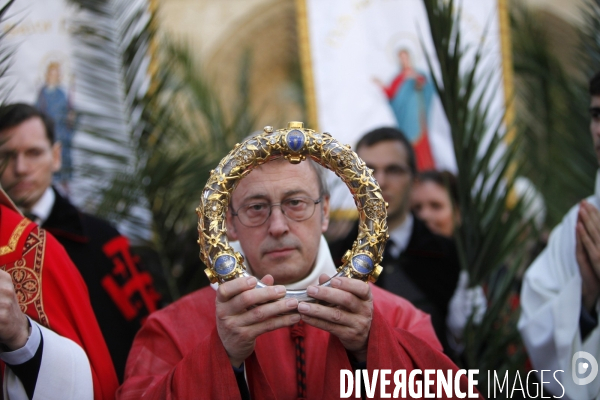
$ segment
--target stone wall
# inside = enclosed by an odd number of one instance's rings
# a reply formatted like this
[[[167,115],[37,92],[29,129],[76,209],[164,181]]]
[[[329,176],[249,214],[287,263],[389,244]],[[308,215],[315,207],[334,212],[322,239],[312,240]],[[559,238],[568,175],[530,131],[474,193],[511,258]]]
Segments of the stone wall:
[[[160,0],[159,5],[159,16],[162,28],[173,39],[186,41],[195,49],[197,60],[220,94],[223,101],[232,103],[240,91],[238,82],[245,57],[250,61],[249,69],[251,101],[253,110],[258,118],[256,127],[260,129],[263,125],[284,126],[290,120],[304,120],[301,107],[303,95],[298,64],[298,50],[294,0]]]

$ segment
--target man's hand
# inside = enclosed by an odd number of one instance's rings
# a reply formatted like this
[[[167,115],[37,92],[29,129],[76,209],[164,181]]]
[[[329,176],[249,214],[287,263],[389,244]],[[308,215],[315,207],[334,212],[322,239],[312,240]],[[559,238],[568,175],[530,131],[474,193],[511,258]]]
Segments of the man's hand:
[[[331,287],[311,286],[307,287],[307,294],[316,299],[321,300],[333,306],[301,302],[298,306],[298,310],[306,323],[329,332],[339,338],[345,349],[352,354],[357,361],[367,361],[367,347],[373,312],[373,300],[369,285],[359,280],[342,277],[332,279]],[[330,278],[323,274],[319,279],[321,284]]]
[[[600,212],[584,199],[580,204],[576,228],[576,257],[582,279],[582,295],[583,303],[588,311],[592,311],[600,294]]]
[[[11,350],[15,350],[23,347],[27,342],[29,335],[29,324],[26,316],[21,310],[16,296],[14,287],[11,276],[7,272],[0,270],[0,342],[6,346]]]
[[[217,291],[216,304],[216,319],[218,334],[234,367],[239,367],[254,350],[256,338],[261,334],[287,326],[291,326],[300,320],[299,314],[281,315],[296,309],[298,305],[297,299],[289,299],[285,301],[275,301],[285,296],[286,291],[284,286],[270,286],[265,288],[255,289],[258,280],[253,277],[245,277],[226,282],[220,285]],[[269,286],[273,284],[273,277],[267,274],[262,281]]]

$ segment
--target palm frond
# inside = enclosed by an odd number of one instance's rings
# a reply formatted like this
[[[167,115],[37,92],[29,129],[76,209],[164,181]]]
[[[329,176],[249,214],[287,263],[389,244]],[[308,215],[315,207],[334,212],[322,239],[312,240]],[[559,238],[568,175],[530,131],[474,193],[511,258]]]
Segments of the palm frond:
[[[572,205],[592,192],[597,164],[588,128],[589,120],[586,89],[586,84],[579,77],[567,72],[561,62],[552,51],[552,45],[548,37],[547,27],[536,13],[521,5],[512,8],[512,26],[516,100],[518,105],[516,126],[519,136],[523,138],[521,152],[526,176],[535,183],[545,200],[547,211],[546,224],[550,228],[557,224]],[[594,51],[599,52],[600,47],[596,47]],[[591,51],[594,46],[587,46]]]
[[[518,352],[522,357],[506,357],[510,346],[517,342],[516,320],[511,315],[506,303],[515,291],[514,276],[525,260],[528,240],[524,240],[533,228],[530,219],[523,216],[529,201],[527,196],[522,196],[509,208],[512,198],[515,178],[522,174],[523,166],[517,154],[522,140],[507,141],[502,111],[492,109],[490,91],[500,82],[494,82],[490,73],[483,71],[484,39],[475,48],[464,45],[460,27],[461,13],[453,1],[425,0],[431,33],[441,71],[438,77],[434,76],[434,83],[437,89],[450,126],[457,163],[459,204],[462,223],[455,236],[462,268],[469,273],[470,285],[481,285],[487,289],[489,306],[480,324],[470,322],[465,329],[465,348],[464,359],[467,368],[514,372],[522,366],[523,352]],[[430,70],[434,71],[432,59],[428,58]],[[485,381],[479,387],[485,392]]]
[[[96,214],[129,227],[127,234],[138,242],[145,242],[156,251],[166,277],[170,297],[176,299],[179,295],[197,287],[203,274],[198,256],[195,208],[210,171],[234,144],[251,131],[255,121],[249,110],[249,55],[241,66],[238,103],[223,105],[187,46],[175,44],[159,36],[156,28],[157,9],[149,8],[147,0],[122,1],[72,0],[84,10],[78,25],[77,38],[78,72],[87,84],[83,89],[87,96],[96,100],[100,107],[84,110],[83,129],[94,139],[88,147],[81,149],[91,161],[97,160],[113,167],[99,171],[97,163],[89,162],[85,174],[100,183],[90,193],[90,198],[97,199],[94,205]]]
[[[132,137],[132,128],[136,123],[134,111],[147,84],[148,48],[149,26],[153,19],[146,0],[122,1],[88,0],[70,0],[82,9],[74,23],[74,33],[75,73],[78,77],[80,101],[78,127],[86,136],[85,140],[80,140],[78,150],[83,156],[85,163],[77,169],[85,179],[93,184],[92,188],[87,187],[85,195],[88,208],[95,208],[98,203],[98,192],[109,185],[114,175],[131,167],[136,144]]]
[[[156,57],[159,73],[153,77],[153,90],[145,95],[136,105],[140,112],[135,128],[138,146],[136,150],[134,168],[118,173],[110,186],[103,191],[98,213],[112,220],[126,220],[140,231],[151,221],[152,243],[159,255],[168,277],[171,297],[176,298],[183,292],[187,292],[197,288],[200,282],[205,283],[196,245],[197,234],[195,208],[211,171],[234,144],[250,133],[255,121],[249,111],[248,65],[242,65],[240,75],[239,102],[228,107],[224,106],[192,57],[192,53],[187,46],[175,44],[164,39],[160,43],[160,50]],[[140,215],[139,210],[148,210],[149,219],[144,215]]]
[[[582,52],[587,62],[584,64],[583,71],[586,77],[591,77],[600,70],[600,0],[586,0],[583,5],[581,11],[584,21],[581,38],[582,38]]]
[[[14,26],[0,32],[0,104],[5,103],[12,89],[12,87],[5,78],[6,72],[10,68],[15,48],[6,44],[6,37],[14,27]],[[11,6],[14,2],[14,0],[10,0],[5,5],[0,8],[0,23],[4,23],[8,20],[6,15]]]

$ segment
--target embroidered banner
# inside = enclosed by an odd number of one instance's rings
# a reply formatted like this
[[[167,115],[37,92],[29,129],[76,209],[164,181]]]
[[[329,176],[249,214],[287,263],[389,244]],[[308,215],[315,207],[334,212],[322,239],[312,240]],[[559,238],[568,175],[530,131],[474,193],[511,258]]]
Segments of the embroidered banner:
[[[55,136],[62,146],[62,167],[56,176],[56,180],[65,184],[72,178],[72,144],[77,122],[76,103],[76,84],[73,61],[73,45],[69,32],[72,27],[71,22],[77,10],[64,0],[46,0],[42,2],[34,0],[20,0],[13,3],[9,11],[7,20],[2,26],[2,30],[8,34],[6,43],[14,49],[11,66],[6,75],[12,82],[8,84],[11,88],[9,101],[27,103],[35,106],[53,119],[55,124]]]
[[[456,171],[456,164],[448,124],[431,78],[432,73],[427,66],[425,51],[435,60],[433,44],[430,37],[427,15],[422,0],[297,0],[298,7],[303,69],[309,114],[312,124],[320,130],[330,132],[340,141],[353,145],[365,133],[381,126],[395,126],[401,129],[412,142],[417,155],[417,163],[420,170],[435,168]],[[491,73],[489,82],[498,88],[493,93],[493,107],[501,111],[505,104],[502,71],[500,11],[507,6],[500,0],[465,0],[459,3],[462,8],[461,32],[465,46],[476,47],[485,35],[484,49],[485,57],[483,70]],[[346,196],[342,208],[353,207]],[[338,209],[342,204],[333,204]]]

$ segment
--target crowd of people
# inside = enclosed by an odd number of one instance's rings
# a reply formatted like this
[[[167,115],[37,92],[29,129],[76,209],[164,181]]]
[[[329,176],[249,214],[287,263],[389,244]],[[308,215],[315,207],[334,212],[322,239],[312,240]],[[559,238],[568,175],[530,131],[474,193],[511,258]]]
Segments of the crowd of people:
[[[81,211],[53,186],[53,174],[61,168],[61,143],[55,139],[53,123],[44,113],[30,105],[19,103],[0,106],[0,265],[0,359],[5,370],[3,385],[5,398],[93,399],[189,399],[340,398],[340,371],[435,370],[458,372],[455,362],[461,357],[463,332],[468,320],[479,322],[489,306],[483,287],[468,287],[469,275],[461,269],[453,236],[461,223],[456,177],[446,171],[418,171],[414,149],[401,130],[387,126],[364,134],[354,150],[372,171],[387,205],[388,240],[381,264],[381,273],[375,285],[344,277],[333,278],[328,286],[320,286],[333,275],[359,232],[358,222],[345,237],[328,243],[323,234],[329,226],[330,197],[322,168],[312,160],[293,164],[279,158],[255,168],[237,185],[229,201],[226,222],[228,239],[240,250],[252,275],[199,289],[165,307],[153,284],[153,279],[132,253],[127,239],[105,221]],[[598,318],[600,290],[600,183],[598,174],[595,194],[577,204],[551,233],[547,246],[524,274],[518,327],[534,370],[563,370],[562,379],[548,382],[539,377],[547,392],[573,399],[599,398],[600,380],[577,378],[577,357],[600,356]],[[590,79],[591,134],[600,163],[600,73]],[[307,285],[306,294],[318,302],[306,302],[284,296],[300,282]],[[466,375],[454,382],[465,393],[469,389]],[[433,392],[452,398],[433,381]],[[291,203],[305,205],[290,212]],[[257,289],[258,280],[267,285]]]

